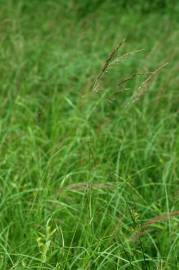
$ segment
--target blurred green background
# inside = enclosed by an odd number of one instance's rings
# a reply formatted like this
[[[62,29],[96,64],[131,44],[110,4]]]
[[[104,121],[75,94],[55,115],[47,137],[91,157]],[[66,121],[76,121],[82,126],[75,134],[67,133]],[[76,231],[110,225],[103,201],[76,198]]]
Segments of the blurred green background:
[[[0,0],[0,152],[0,269],[77,269],[81,270],[130,269],[150,269],[171,270],[179,268],[179,243],[178,239],[179,205],[178,195],[179,189],[179,172],[178,168],[179,154],[179,88],[179,45],[179,1],[140,1],[49,0],[6,0]]]

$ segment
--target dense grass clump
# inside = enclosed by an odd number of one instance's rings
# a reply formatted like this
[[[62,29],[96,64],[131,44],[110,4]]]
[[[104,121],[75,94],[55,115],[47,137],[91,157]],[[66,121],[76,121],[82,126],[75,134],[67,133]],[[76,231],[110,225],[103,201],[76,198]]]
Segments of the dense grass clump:
[[[179,269],[179,263],[179,182],[179,170],[177,165],[179,160],[179,94],[178,90],[179,34],[177,16],[171,14],[169,6],[163,13],[156,9],[145,15],[141,10],[116,6],[114,1],[94,1],[96,7],[89,10],[78,8],[85,2],[65,1],[11,1],[1,1],[0,22],[0,74],[0,151],[0,269],[95,269],[100,270],[111,269]]]

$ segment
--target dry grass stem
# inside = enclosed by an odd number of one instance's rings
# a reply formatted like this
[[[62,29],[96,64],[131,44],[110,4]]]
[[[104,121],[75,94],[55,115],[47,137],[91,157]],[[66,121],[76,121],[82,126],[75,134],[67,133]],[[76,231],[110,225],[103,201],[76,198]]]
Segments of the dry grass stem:
[[[118,43],[120,44],[114,48],[105,61],[101,69],[94,82],[92,89],[96,91],[96,89],[98,81],[100,81],[102,78],[104,74],[107,70],[111,63],[114,59],[118,52],[119,48],[123,45],[124,41],[120,42],[122,43]]]
[[[140,98],[144,96],[148,90],[149,86],[149,83],[154,80],[153,79],[162,69],[168,65],[168,63],[165,63],[163,64],[156,69],[155,71],[151,72],[151,73],[147,79],[145,80],[144,81],[140,87],[138,89],[137,93],[134,94],[132,98],[132,103],[133,103],[137,102]]]
[[[93,189],[103,189],[108,190],[113,188],[114,186],[113,184],[109,183],[87,183],[84,182],[80,183],[70,184],[60,189],[62,190],[59,191],[86,191],[91,189],[95,190]]]
[[[140,229],[134,233],[130,239],[131,240],[134,242],[134,241],[138,240],[138,239],[146,234],[150,227],[150,225],[156,224],[156,223],[160,222],[165,221],[173,217],[175,217],[179,215],[179,211],[175,211],[168,213],[164,213],[163,215],[159,215],[152,218],[147,221],[141,225]]]

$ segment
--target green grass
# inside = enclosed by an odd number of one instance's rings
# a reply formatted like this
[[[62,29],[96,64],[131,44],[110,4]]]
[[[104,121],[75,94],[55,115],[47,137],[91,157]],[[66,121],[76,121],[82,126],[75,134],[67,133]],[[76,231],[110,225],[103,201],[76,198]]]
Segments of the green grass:
[[[135,9],[122,9],[107,2],[82,16],[73,1],[25,1],[10,1],[0,1],[0,72],[1,76],[0,85],[0,263],[0,269],[57,269],[100,270],[111,269],[158,269],[162,270],[179,269],[179,218],[178,214],[179,206],[179,172],[178,168],[179,154],[179,99],[178,84],[179,50],[178,46],[179,34],[179,23],[176,16],[166,12],[162,14],[158,11],[143,14]],[[93,84],[111,51],[124,39],[126,39],[94,89]],[[144,73],[126,82],[120,83],[135,73]],[[163,64],[167,64],[157,72]]]

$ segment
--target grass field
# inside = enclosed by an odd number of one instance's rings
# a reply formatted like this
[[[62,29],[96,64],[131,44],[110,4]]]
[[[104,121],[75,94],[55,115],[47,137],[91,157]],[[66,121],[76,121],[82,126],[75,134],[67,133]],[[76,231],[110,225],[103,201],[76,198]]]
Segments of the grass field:
[[[162,12],[154,9],[147,12],[141,12],[137,6],[123,9],[112,1],[107,1],[86,11],[84,3],[79,7],[74,1],[0,0],[0,11],[0,117],[0,269],[54,269],[85,270],[142,269],[179,270],[179,156],[179,45],[179,21],[176,14],[169,9]]]

